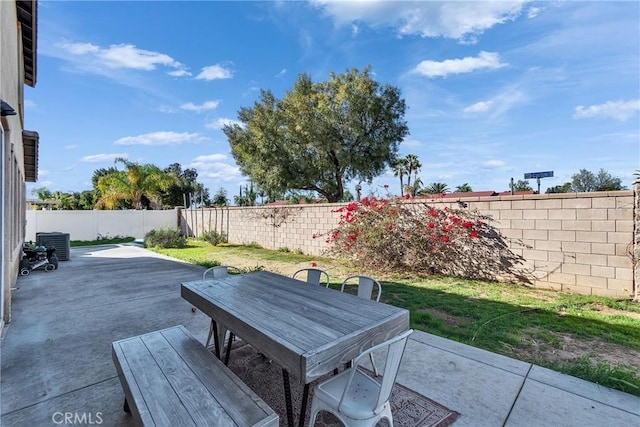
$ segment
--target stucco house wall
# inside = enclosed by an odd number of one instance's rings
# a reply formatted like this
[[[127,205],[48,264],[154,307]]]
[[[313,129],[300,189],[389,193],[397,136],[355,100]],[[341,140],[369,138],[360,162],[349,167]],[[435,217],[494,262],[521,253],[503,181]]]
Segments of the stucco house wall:
[[[11,290],[16,283],[19,262],[22,256],[22,244],[24,240],[25,201],[25,156],[23,144],[24,118],[24,107],[23,89],[25,82],[25,53],[23,42],[23,23],[29,22],[35,31],[36,21],[35,17],[36,1],[22,2],[23,10],[34,10],[34,16],[28,13],[18,16],[18,5],[16,1],[0,1],[0,98],[17,113],[12,116],[5,111],[0,117],[0,138],[2,145],[0,199],[1,207],[0,230],[2,269],[0,276],[1,280],[0,329],[10,320]],[[35,62],[29,72],[31,86],[35,85]]]

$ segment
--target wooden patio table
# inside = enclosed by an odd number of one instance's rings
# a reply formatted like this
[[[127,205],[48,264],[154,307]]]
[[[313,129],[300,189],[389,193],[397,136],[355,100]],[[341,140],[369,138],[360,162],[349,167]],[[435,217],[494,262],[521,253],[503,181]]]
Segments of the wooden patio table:
[[[309,382],[344,365],[367,349],[409,329],[409,310],[360,298],[354,295],[314,285],[267,271],[259,271],[238,275],[231,275],[223,278],[191,281],[181,283],[181,296],[193,305],[282,367],[287,411],[288,425],[293,427],[293,421],[289,374],[293,375],[305,385],[300,414],[299,426],[303,425],[307,402]]]

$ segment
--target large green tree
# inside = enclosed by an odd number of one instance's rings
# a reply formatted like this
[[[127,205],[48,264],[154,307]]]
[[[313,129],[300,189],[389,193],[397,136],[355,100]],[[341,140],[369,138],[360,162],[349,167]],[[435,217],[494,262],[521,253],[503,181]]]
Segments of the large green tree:
[[[547,188],[548,189],[544,192],[547,194],[562,193],[566,193],[570,192],[571,188],[571,184],[572,183],[568,182],[561,185],[558,185]]]
[[[258,195],[254,188],[252,181],[249,185],[245,185],[244,188],[240,185],[239,195],[234,196],[234,203],[238,206],[255,206]]]
[[[92,210],[96,199],[94,190],[87,190],[80,192],[69,192],[65,193],[60,191],[52,192],[45,187],[32,189],[31,194],[36,195],[40,201],[57,201],[58,203],[51,208],[58,210]]]
[[[123,202],[130,202],[134,209],[144,209],[146,200],[159,204],[163,192],[167,190],[170,185],[176,182],[175,176],[164,171],[152,164],[139,164],[123,158],[116,158],[115,163],[120,163],[124,166],[124,170],[107,171],[97,179],[97,186],[100,196],[96,203],[96,208],[113,209],[123,207]]]
[[[585,169],[582,169],[577,173],[571,176],[571,191],[576,192],[608,191],[613,191],[627,189],[622,184],[621,179],[612,175],[603,169],[600,169],[597,174]]]
[[[38,200],[43,201],[49,201],[53,200],[54,196],[54,192],[53,194],[47,187],[39,187],[31,189],[31,193],[32,195],[36,196]]]
[[[516,192],[520,192],[533,191],[533,189],[530,184],[529,181],[525,180],[519,180],[513,184],[513,191]]]
[[[353,69],[341,74],[331,73],[328,81],[314,83],[308,74],[299,75],[294,85],[282,99],[277,99],[270,90],[262,90],[260,98],[252,107],[242,108],[237,115],[241,124],[226,125],[223,129],[230,143],[233,155],[242,172],[262,190],[280,192],[293,190],[314,191],[325,197],[330,203],[343,199],[345,184],[354,179],[370,182],[396,160],[399,143],[408,135],[408,128],[404,119],[405,105],[398,88],[386,84],[382,85],[371,78],[371,69],[368,67],[361,71]]]
[[[211,204],[218,207],[228,206],[229,202],[226,190],[222,187],[221,186],[215,194],[214,194],[212,199]]]
[[[173,163],[163,170],[168,174],[176,178],[163,193],[162,191],[162,202],[164,206],[169,207],[183,206],[184,205],[189,206],[201,203],[204,205],[210,204],[210,200],[209,191],[202,184],[197,182],[198,173],[196,169],[190,168],[183,169],[179,163]]]

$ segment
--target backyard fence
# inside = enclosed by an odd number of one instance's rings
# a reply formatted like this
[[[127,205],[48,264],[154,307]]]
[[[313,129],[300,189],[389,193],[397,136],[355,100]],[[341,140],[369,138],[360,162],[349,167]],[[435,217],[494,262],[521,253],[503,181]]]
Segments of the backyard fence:
[[[57,232],[68,233],[71,240],[80,240],[89,241],[101,238],[112,238],[118,236],[142,239],[146,233],[153,229],[160,228],[175,228],[179,226],[178,220],[180,216],[177,210],[84,210],[77,211],[67,210],[27,210],[26,219],[25,240],[36,241],[36,233],[43,232]]]
[[[493,196],[451,199],[411,199],[406,203],[426,203],[434,206],[456,208],[463,206],[494,218],[493,224],[509,242],[511,251],[525,259],[525,268],[532,272],[534,286],[587,294],[628,297],[635,294],[637,281],[640,277],[640,269],[635,261],[640,255],[640,185],[636,184],[634,190],[607,192],[571,193],[536,195]],[[327,247],[324,236],[338,225],[339,214],[334,211],[345,204],[303,204],[271,206],[210,208],[194,210],[182,210],[180,223],[184,234],[197,237],[210,230],[224,233],[230,242],[241,244],[255,243],[265,248],[297,250],[307,254],[321,255]]]
[[[494,225],[509,242],[511,251],[525,259],[526,266],[532,273],[534,286],[587,294],[627,297],[637,293],[637,284],[640,277],[640,267],[636,261],[640,255],[640,184],[636,183],[633,190],[602,192],[476,197],[453,199],[411,199],[406,203],[426,203],[433,206],[471,209],[494,218]],[[205,232],[214,231],[224,234],[230,243],[245,244],[255,243],[265,248],[296,250],[313,255],[322,255],[327,247],[324,237],[313,238],[314,234],[324,236],[338,225],[339,214],[334,211],[345,204],[302,204],[272,206],[181,209],[166,211],[27,211],[27,239],[35,239],[36,232],[65,232],[71,234],[71,240],[93,240],[100,236],[130,236],[141,238],[153,228],[179,227],[186,236],[201,237]]]

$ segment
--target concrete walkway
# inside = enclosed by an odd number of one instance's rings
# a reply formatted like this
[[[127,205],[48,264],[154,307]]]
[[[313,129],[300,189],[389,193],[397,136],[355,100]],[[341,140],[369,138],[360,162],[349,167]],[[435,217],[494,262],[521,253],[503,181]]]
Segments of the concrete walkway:
[[[53,426],[65,424],[115,426],[132,426],[130,417],[122,412],[123,393],[111,359],[111,341],[179,324],[185,325],[190,331],[205,340],[209,320],[200,312],[192,313],[190,305],[180,297],[180,282],[199,278],[203,268],[167,258],[133,245],[112,245],[71,249],[71,261],[61,262],[59,270],[51,273],[37,270],[28,276],[19,278],[13,294],[12,322],[4,329],[1,344],[1,426]],[[420,332],[415,332],[410,339],[398,378],[399,382],[461,414],[454,426],[640,426],[640,398],[519,361]]]

